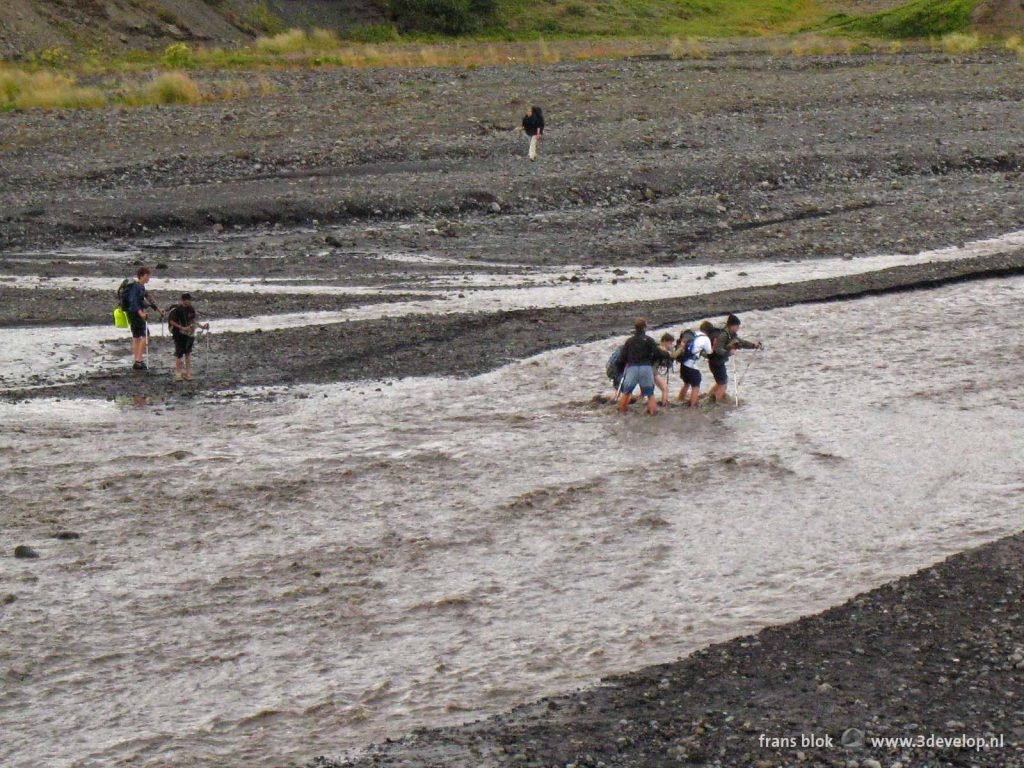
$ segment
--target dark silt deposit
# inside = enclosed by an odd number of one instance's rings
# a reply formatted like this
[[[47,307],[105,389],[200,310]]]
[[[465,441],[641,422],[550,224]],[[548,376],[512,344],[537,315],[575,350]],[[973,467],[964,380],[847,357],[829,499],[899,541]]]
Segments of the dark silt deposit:
[[[362,758],[350,760],[316,759],[309,768],[544,766],[631,768],[635,766],[734,766],[741,767],[814,766],[833,768],[984,766],[1007,768],[1024,765],[1024,533],[950,558],[939,564],[862,595],[824,613],[706,648],[682,660],[607,679],[598,687],[540,701],[482,721],[455,728],[419,731],[400,740],[372,746]]]

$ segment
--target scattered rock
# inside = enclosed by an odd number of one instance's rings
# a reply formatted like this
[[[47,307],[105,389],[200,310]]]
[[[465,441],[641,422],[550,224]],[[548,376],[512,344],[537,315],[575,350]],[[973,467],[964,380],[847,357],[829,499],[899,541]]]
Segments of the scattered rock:
[[[76,540],[80,538],[80,534],[76,532],[68,531],[58,531],[54,536],[55,539],[62,540]]]
[[[14,550],[14,557],[22,559],[32,559],[39,558],[38,552],[30,546],[26,545],[17,545]]]

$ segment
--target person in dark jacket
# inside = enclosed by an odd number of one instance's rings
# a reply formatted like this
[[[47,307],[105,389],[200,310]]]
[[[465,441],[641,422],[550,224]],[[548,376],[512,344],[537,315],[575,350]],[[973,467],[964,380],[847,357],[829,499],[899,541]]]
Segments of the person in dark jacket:
[[[762,349],[761,341],[752,342],[739,338],[740,319],[734,314],[730,314],[727,319],[725,328],[715,329],[709,334],[712,342],[712,353],[708,358],[709,368],[715,380],[715,384],[708,393],[709,398],[720,403],[726,396],[728,381],[727,362],[736,349]]]
[[[195,333],[198,328],[209,330],[209,323],[199,324],[196,319],[197,313],[192,304],[192,297],[188,292],[181,295],[179,303],[170,309],[167,314],[167,318],[175,348],[175,381],[192,381],[191,354],[195,340]]]
[[[149,297],[146,285],[150,281],[151,273],[149,267],[140,267],[136,274],[136,281],[129,284],[126,290],[125,310],[128,315],[132,336],[133,370],[145,370],[147,366],[144,361],[144,357],[148,344],[148,317],[146,311],[146,305],[164,315],[153,299]]]
[[[530,137],[529,158],[532,161],[536,160],[539,141],[543,135],[544,127],[544,120],[541,108],[537,106],[531,106],[529,111],[522,121],[522,128],[526,135]]]
[[[657,410],[657,402],[654,396],[655,386],[654,367],[658,362],[672,361],[669,353],[662,349],[655,340],[646,334],[646,320],[639,317],[635,322],[635,333],[624,343],[621,354],[625,364],[621,385],[618,411],[624,413],[628,408],[633,390],[639,385],[643,397],[647,399],[647,414],[654,415]]]

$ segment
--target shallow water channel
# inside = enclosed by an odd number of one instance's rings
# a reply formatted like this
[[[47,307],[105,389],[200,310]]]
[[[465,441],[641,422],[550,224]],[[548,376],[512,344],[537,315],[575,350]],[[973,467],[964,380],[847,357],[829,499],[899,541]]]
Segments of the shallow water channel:
[[[740,407],[620,417],[589,399],[604,388],[603,363],[616,340],[558,350],[467,380],[424,379],[230,394],[159,409],[93,401],[0,404],[0,539],[4,553],[25,542],[39,549],[40,560],[0,559],[0,594],[16,597],[1,609],[0,765],[9,766],[276,766],[350,748],[421,725],[455,723],[644,664],[673,659],[711,642],[811,613],[955,552],[1021,529],[1024,482],[1024,322],[1018,306],[1024,279],[1012,277],[913,293],[744,314],[744,333],[766,341],[767,351],[739,355],[732,375],[742,374]],[[79,532],[78,541],[50,538],[57,529]]]

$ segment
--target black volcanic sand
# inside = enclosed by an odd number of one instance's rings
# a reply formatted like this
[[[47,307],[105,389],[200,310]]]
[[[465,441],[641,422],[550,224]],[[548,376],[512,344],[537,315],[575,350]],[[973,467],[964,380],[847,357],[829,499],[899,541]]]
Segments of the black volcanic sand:
[[[227,254],[247,274],[288,267],[259,261],[259,246],[237,243],[248,227],[335,226],[343,247],[415,248],[524,263],[667,263],[911,251],[1002,233],[1021,224],[1020,135],[1024,81],[1015,55],[996,50],[955,57],[928,53],[789,58],[752,53],[723,53],[702,61],[635,60],[460,70],[323,70],[266,72],[279,90],[270,96],[188,107],[0,114],[0,249],[47,248],[95,238],[115,243],[134,237],[205,233],[204,260]],[[538,163],[525,162],[525,139],[514,130],[528,102],[543,104],[549,123]],[[275,241],[293,255],[318,240],[312,232]]]
[[[859,596],[818,615],[711,646],[682,660],[607,679],[594,688],[546,699],[485,720],[459,727],[417,731],[403,739],[372,746],[366,754],[350,761],[318,758],[311,766],[358,768],[377,766],[480,768],[491,766],[610,768],[717,766],[765,768],[792,766],[937,768],[941,766],[1009,768],[1024,766],[1024,533],[949,558],[939,564]],[[872,746],[869,737],[925,738],[929,736],[1002,737],[1002,745],[985,750],[953,746]],[[846,729],[858,729],[865,735],[865,746],[846,748],[842,742]],[[800,738],[813,735],[830,738],[833,746],[801,747]],[[796,747],[762,745],[761,737],[796,739]]]

